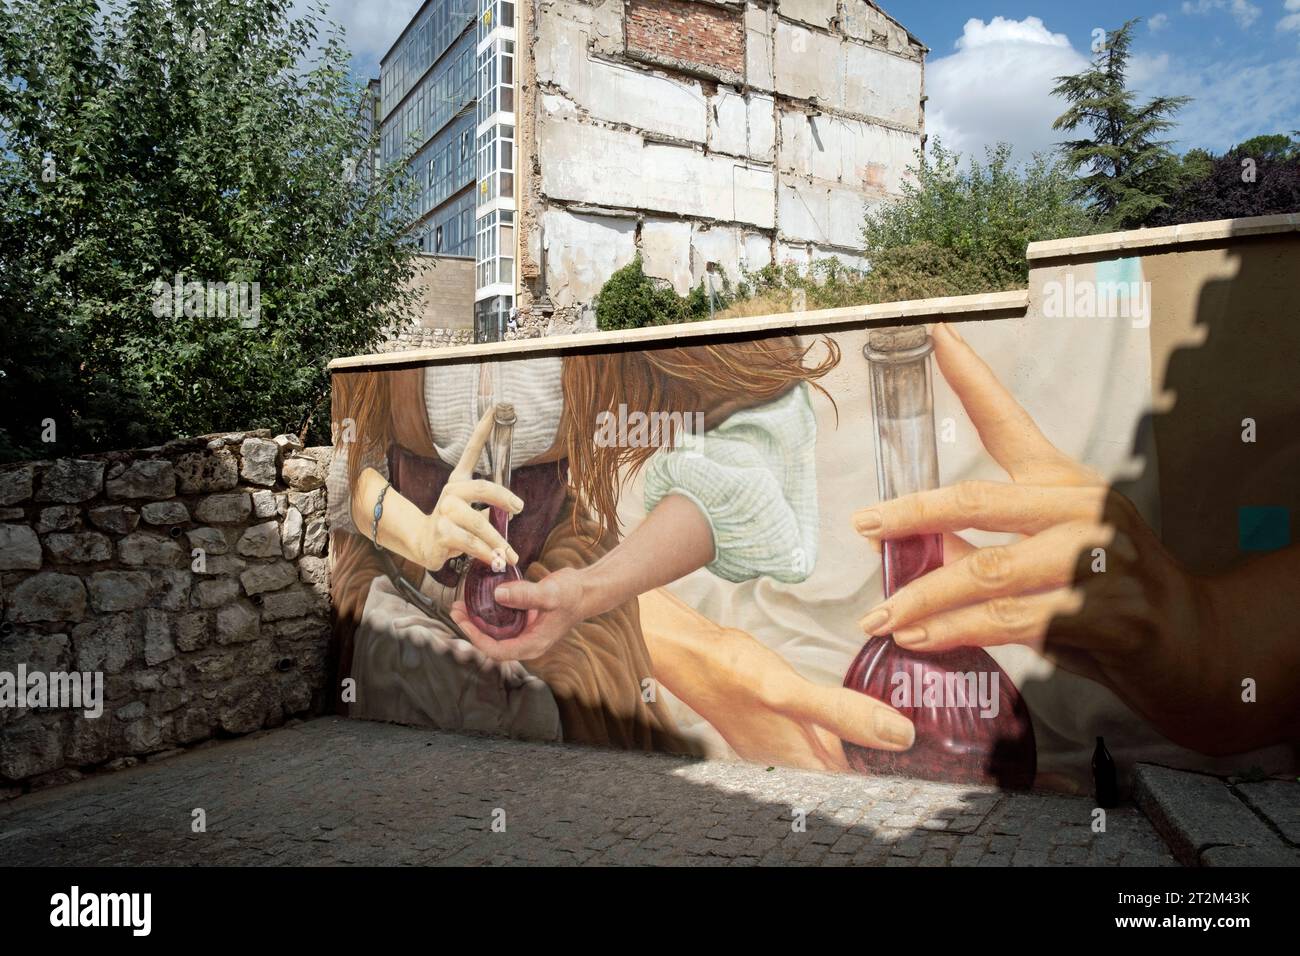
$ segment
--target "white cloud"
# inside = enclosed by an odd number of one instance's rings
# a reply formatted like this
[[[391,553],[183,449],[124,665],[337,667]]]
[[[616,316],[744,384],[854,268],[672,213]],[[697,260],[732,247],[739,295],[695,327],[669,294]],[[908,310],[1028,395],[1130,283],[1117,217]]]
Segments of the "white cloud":
[[[1174,64],[1166,57],[1135,58],[1130,74],[1131,86],[1139,90],[1141,99],[1155,95],[1188,95],[1194,99],[1176,115],[1177,126],[1166,134],[1180,152],[1195,145],[1220,152],[1255,135],[1289,131],[1295,128],[1295,117],[1300,116],[1300,56],[1266,62],[1256,57]]]
[[[326,14],[328,18],[342,25],[345,30],[345,43],[354,55],[354,68],[358,74],[378,76],[378,60],[389,49],[420,7],[423,0],[328,0]],[[300,15],[308,10],[311,4],[310,0],[295,0],[294,15]]]
[[[1279,31],[1300,31],[1300,0],[1286,0],[1283,8],[1289,13],[1277,22],[1276,29]]]
[[[1158,13],[1149,18],[1147,22],[1150,31],[1154,33],[1162,30],[1168,25],[1169,21],[1167,14],[1163,13]]]
[[[1063,136],[1050,126],[1065,109],[1065,102],[1050,94],[1057,76],[1076,73],[1088,67],[1088,57],[1073,48],[1066,35],[1051,32],[1037,16],[1018,21],[997,16],[987,23],[974,18],[967,21],[951,55],[930,60],[926,69],[926,84],[930,99],[927,110],[927,131],[949,147],[982,158],[984,147],[1004,140],[1013,144],[1019,159],[1027,159],[1033,152],[1051,149]]]
[[[1183,13],[1187,15],[1205,15],[1215,10],[1228,9],[1241,28],[1246,30],[1256,21],[1261,14],[1261,9],[1248,0],[1197,0],[1193,2],[1189,0],[1184,0],[1181,7]]]
[[[951,148],[982,157],[984,147],[1005,140],[1015,145],[1017,158],[1026,160],[1032,152],[1050,149],[1068,135],[1050,128],[1067,104],[1050,94],[1057,76],[1078,73],[1088,66],[1087,54],[1072,47],[1066,35],[1051,32],[1037,17],[1014,21],[996,17],[990,23],[970,19],[951,54],[931,60],[927,66],[927,131]],[[1221,53],[1193,58],[1135,48],[1129,67],[1129,83],[1141,103],[1155,95],[1189,95],[1194,99],[1175,116],[1176,126],[1165,135],[1178,151],[1198,146],[1220,152],[1254,135],[1292,130],[1300,113],[1300,56],[1268,60],[1258,53],[1225,58]],[[1300,15],[1300,0],[1287,0],[1286,10]]]

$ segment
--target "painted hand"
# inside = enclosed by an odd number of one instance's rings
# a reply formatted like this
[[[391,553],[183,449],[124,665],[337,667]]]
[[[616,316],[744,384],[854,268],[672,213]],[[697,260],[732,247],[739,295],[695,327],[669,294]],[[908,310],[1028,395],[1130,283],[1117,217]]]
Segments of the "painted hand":
[[[987,451],[1010,476],[1011,483],[973,481],[883,502],[854,514],[855,529],[875,542],[922,533],[944,532],[946,565],[905,586],[862,618],[863,630],[872,635],[893,634],[899,645],[923,652],[961,645],[990,646],[1021,643],[1042,652],[1065,667],[1106,684],[1171,738],[1200,749],[1216,749],[1222,713],[1206,705],[1237,700],[1225,680],[1220,655],[1211,653],[1212,613],[1203,585],[1172,559],[1126,497],[1112,492],[1100,476],[1056,450],[978,356],[949,326],[936,326],[934,337],[937,365],[967,411]],[[1023,535],[1012,545],[976,549],[954,534],[970,528]]]
[[[424,567],[434,570],[441,568],[449,559],[465,554],[489,564],[495,561],[515,564],[519,560],[517,554],[490,522],[487,511],[474,508],[472,504],[488,504],[518,515],[525,503],[503,486],[490,481],[472,478],[474,466],[491,434],[494,421],[494,409],[489,409],[477,424],[457,465],[449,477],[432,512],[425,518],[420,560]]]
[[[741,758],[760,763],[829,771],[849,770],[841,740],[870,748],[899,751],[909,749],[915,737],[912,722],[881,702],[849,689],[817,685],[801,676],[785,659],[744,631],[718,625],[661,587],[639,596],[643,634],[652,655],[656,679],[714,727]]]
[[[495,640],[475,627],[469,619],[462,601],[456,601],[451,608],[452,617],[474,646],[489,658],[496,660],[529,660],[540,656],[584,619],[584,585],[583,572],[572,568],[560,568],[536,582],[518,581],[498,586],[495,592],[496,601],[504,606],[528,610],[528,619],[523,631],[516,637],[504,640]]]

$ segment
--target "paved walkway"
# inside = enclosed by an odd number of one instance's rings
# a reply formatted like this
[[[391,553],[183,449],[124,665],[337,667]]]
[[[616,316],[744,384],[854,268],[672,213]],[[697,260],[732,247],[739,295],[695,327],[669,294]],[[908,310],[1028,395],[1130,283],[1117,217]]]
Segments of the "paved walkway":
[[[969,865],[1176,865],[1144,815],[1131,807],[1109,811],[1106,833],[1091,832],[1091,801],[1077,797],[1015,794],[893,779],[823,774],[447,734],[382,724],[322,718],[0,803],[0,858],[10,865],[223,864],[786,864],[920,866]],[[194,832],[195,810],[202,810],[207,832]]]

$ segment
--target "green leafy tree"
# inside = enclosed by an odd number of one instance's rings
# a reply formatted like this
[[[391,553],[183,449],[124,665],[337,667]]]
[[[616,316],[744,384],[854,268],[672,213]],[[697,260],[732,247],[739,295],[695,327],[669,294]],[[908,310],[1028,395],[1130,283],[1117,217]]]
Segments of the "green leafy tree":
[[[377,146],[357,122],[364,90],[348,75],[349,54],[320,6],[295,16],[292,0],[12,0],[0,7],[0,402],[0,457],[55,454],[136,445],[223,429],[262,427],[326,435],[327,360],[372,347],[386,325],[408,313],[415,253],[406,240],[410,196],[397,163],[372,176],[363,167],[366,150]],[[209,284],[246,282],[243,313]],[[178,281],[190,284],[178,309],[162,291]],[[40,442],[44,420],[55,422],[57,442]]]
[[[1173,126],[1172,116],[1191,99],[1187,97],[1155,97],[1140,105],[1135,92],[1127,88],[1127,72],[1135,18],[1107,34],[1104,47],[1097,53],[1088,69],[1076,75],[1058,77],[1053,93],[1069,102],[1069,107],[1054,123],[1052,128],[1072,133],[1084,126],[1092,135],[1062,142],[1067,169],[1080,175],[1077,194],[1091,203],[1100,218],[1113,228],[1131,228],[1145,224],[1177,187],[1178,163],[1159,135]]]
[[[1284,162],[1300,160],[1300,131],[1294,131],[1291,135],[1281,134],[1266,134],[1253,137],[1243,142],[1229,151],[1241,157],[1250,157],[1257,161]]]
[[[888,281],[880,286],[902,291],[909,288],[907,273],[908,251],[913,253],[918,288],[945,290],[934,294],[962,294],[1023,286],[1027,279],[1026,247],[1029,242],[1082,235],[1097,231],[1094,219],[1075,197],[1073,180],[1057,160],[1037,154],[1022,167],[1013,161],[1011,145],[1003,143],[986,150],[985,161],[962,162],[962,155],[935,141],[928,156],[921,152],[900,198],[867,216],[863,236],[873,267],[888,270]],[[941,279],[951,277],[946,288]]]

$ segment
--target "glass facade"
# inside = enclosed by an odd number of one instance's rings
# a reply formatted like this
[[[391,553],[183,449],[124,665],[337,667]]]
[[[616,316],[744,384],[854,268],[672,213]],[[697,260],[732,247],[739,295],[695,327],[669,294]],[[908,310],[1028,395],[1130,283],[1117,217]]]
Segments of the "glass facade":
[[[515,257],[515,81],[515,6],[508,0],[480,0],[477,34],[476,193],[477,217],[475,225],[476,291],[475,318],[476,337],[480,341],[499,340],[507,327],[514,305]]]
[[[475,235],[474,230],[476,202],[473,191],[469,191],[434,212],[415,227],[414,232],[419,248],[428,254],[472,257],[475,253]]]
[[[381,65],[381,115],[386,116],[425,75],[429,67],[440,60],[449,47],[460,38],[465,29],[475,18],[474,0],[436,0],[428,4],[417,14],[414,26],[410,28],[384,59]]]
[[[404,144],[414,137],[419,142],[436,133],[476,99],[474,41],[472,33],[466,32],[448,53],[407,98],[385,117],[381,150],[383,162],[392,162],[401,154]]]
[[[509,0],[431,0],[423,6],[404,35],[382,61],[378,88],[380,127],[379,163],[396,163],[413,143],[417,148],[407,167],[418,186],[412,239],[422,251],[434,254],[474,256],[476,261],[475,325],[479,341],[500,339],[514,305],[515,227],[514,175],[515,151],[515,4]]]

